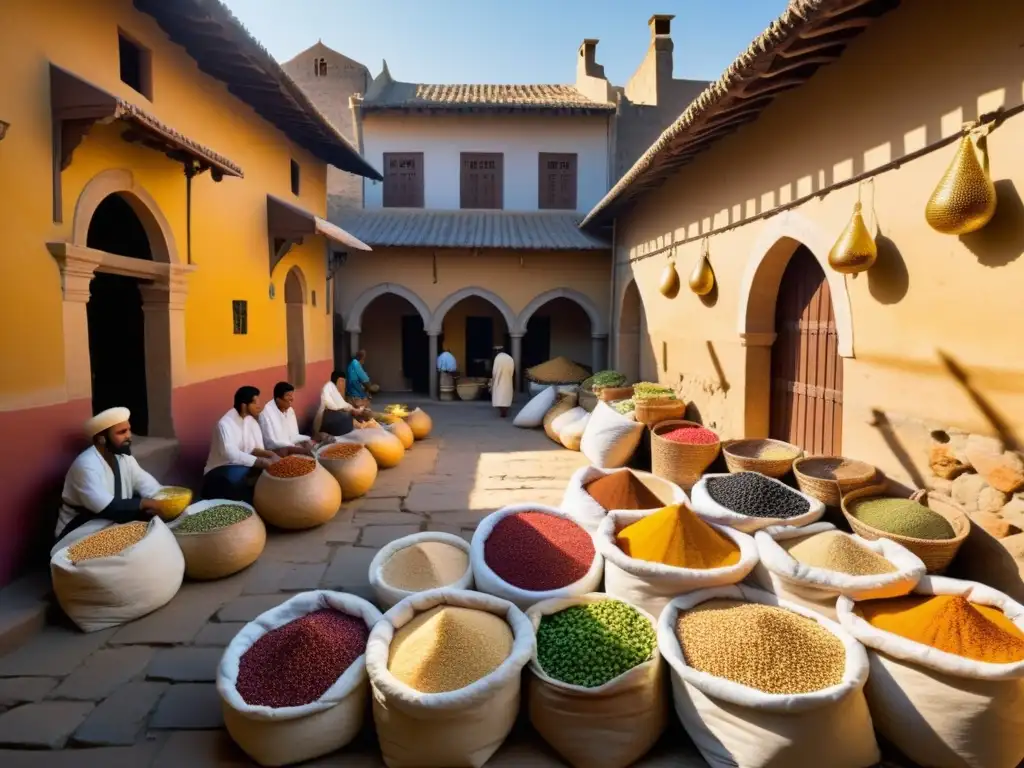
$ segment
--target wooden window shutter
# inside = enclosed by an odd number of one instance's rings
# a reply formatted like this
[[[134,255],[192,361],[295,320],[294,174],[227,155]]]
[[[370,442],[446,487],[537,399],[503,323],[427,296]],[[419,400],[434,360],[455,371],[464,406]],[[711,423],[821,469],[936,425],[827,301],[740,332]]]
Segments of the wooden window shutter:
[[[384,153],[384,176],[383,207],[424,208],[424,194],[423,153]]]
[[[538,205],[539,209],[577,210],[577,155],[573,153],[539,153],[539,186]]]
[[[499,153],[461,153],[460,207],[466,209],[503,209],[503,155]]]

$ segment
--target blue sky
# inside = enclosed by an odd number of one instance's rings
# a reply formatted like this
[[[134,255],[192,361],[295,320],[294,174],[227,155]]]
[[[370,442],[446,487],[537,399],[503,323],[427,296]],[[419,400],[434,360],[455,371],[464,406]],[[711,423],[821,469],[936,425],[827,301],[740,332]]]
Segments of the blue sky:
[[[675,14],[672,31],[675,48],[675,77],[715,80],[734,58],[786,7],[786,0],[507,0],[237,0],[226,0],[228,6],[279,61],[287,60],[319,40],[366,65],[375,76],[385,58],[395,79],[420,82],[571,83],[575,76],[575,54],[583,38],[599,38],[598,58],[612,82],[622,86],[640,62],[650,39],[646,22],[653,13]]]

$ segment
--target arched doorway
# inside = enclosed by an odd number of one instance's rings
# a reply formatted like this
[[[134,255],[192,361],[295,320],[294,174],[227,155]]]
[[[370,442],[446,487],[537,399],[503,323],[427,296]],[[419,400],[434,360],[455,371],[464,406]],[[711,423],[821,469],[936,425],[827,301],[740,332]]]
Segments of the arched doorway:
[[[150,434],[146,355],[146,336],[142,297],[138,279],[105,272],[96,272],[90,284],[90,297],[86,308],[92,388],[92,405],[94,412],[121,405],[130,409],[133,431],[140,435]],[[88,227],[86,247],[121,256],[151,261],[154,254],[143,223],[127,200],[117,192],[104,198],[95,209]]]
[[[468,295],[448,307],[441,319],[441,332],[439,336],[439,349],[447,349],[455,356],[461,376],[474,378],[490,378],[495,346],[500,346],[511,352],[511,329],[501,308],[484,296]]]
[[[842,435],[842,397],[843,379],[837,327],[831,292],[824,271],[808,248],[800,244],[793,253],[782,275],[775,307],[775,338],[771,354],[770,436],[801,446],[810,454],[841,455]]]
[[[301,270],[297,267],[292,267],[286,275],[284,290],[286,309],[287,373],[289,382],[296,387],[305,387],[306,364],[304,326],[306,298],[305,283]]]
[[[379,385],[383,391],[428,393],[430,384],[429,340],[425,331],[424,317],[411,300],[397,293],[383,292],[370,300],[361,311],[359,345],[367,354],[366,368],[373,381]],[[349,354],[354,354],[359,350],[352,348]]]
[[[631,381],[639,381],[641,377],[642,329],[644,324],[642,300],[634,279],[630,279],[623,293],[619,311],[619,320],[617,337],[616,368]]]
[[[525,334],[522,341],[521,368],[525,370],[552,358],[562,356],[593,370],[602,364],[594,359],[592,322],[586,311],[576,302],[569,298],[559,297],[548,301],[535,310],[525,322]]]

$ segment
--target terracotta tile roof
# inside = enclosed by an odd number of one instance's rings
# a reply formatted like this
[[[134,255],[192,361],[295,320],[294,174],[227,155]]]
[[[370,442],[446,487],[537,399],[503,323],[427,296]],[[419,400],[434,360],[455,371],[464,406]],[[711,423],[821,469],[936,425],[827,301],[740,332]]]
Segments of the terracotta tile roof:
[[[344,209],[332,197],[329,201],[329,220],[371,247],[476,248],[532,250],[609,250],[608,243],[579,229],[580,216],[574,212],[530,212],[463,210],[385,209]]]
[[[554,85],[532,84],[523,85],[501,84],[424,84],[393,81],[378,95],[361,101],[363,111],[406,110],[439,111],[565,111],[576,113],[603,113],[615,110],[615,104],[594,102],[569,85]]]
[[[132,0],[136,9],[153,17],[172,41],[182,46],[204,72],[226,84],[229,91],[295,142],[325,162],[352,173],[379,181],[383,178],[359,153],[316,107],[306,94],[284,71],[275,59],[256,41],[220,0]]]
[[[708,86],[645,152],[583,220],[584,227],[606,224],[645,192],[660,185],[677,170],[722,137],[755,120],[777,95],[805,84],[818,68],[839,58],[851,41],[879,17],[899,6],[900,0],[791,0],[787,8],[730,66],[719,79]]]

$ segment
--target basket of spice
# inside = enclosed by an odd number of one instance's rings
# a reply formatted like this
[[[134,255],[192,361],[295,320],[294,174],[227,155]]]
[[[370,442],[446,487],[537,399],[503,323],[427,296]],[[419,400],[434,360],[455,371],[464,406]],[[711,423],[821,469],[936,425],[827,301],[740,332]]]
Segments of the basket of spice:
[[[887,485],[878,484],[852,491],[842,498],[841,510],[855,533],[867,540],[886,538],[901,544],[920,558],[925,564],[930,574],[942,573],[950,564],[969,534],[971,525],[970,520],[963,508],[950,498],[938,493],[917,491],[909,499],[891,496]]]
[[[641,382],[634,385],[632,398],[635,404],[634,413],[636,421],[644,423],[649,427],[653,427],[661,422],[680,419],[685,412],[686,406],[682,400],[678,399],[674,391],[669,387],[649,382]]]
[[[729,471],[734,473],[749,471],[757,472],[773,478],[781,478],[789,472],[795,460],[804,452],[797,446],[776,439],[740,439],[725,442],[721,448]]]
[[[721,445],[719,436],[711,430],[697,423],[678,419],[671,419],[657,424],[651,428],[651,446],[652,470],[655,475],[675,483],[687,490],[696,483],[704,472],[717,458]]]
[[[878,472],[875,467],[867,463],[838,456],[817,456],[799,458],[793,464],[793,471],[800,490],[830,506],[839,507],[842,496],[851,491],[874,484]]]
[[[611,370],[603,370],[582,381],[579,394],[579,405],[589,412],[594,410],[599,399],[605,399],[601,396],[606,389],[619,391],[626,382],[626,377],[617,371]],[[632,388],[629,388],[629,393],[625,397],[632,397]]]
[[[185,575],[196,580],[212,580],[226,577],[242,570],[257,560],[263,551],[266,541],[266,527],[251,505],[240,502],[221,500],[204,500],[190,506],[170,527],[185,559]]]
[[[188,507],[192,500],[193,494],[189,488],[176,486],[164,486],[155,494],[151,500],[156,507],[158,515],[166,522],[176,519]]]
[[[256,484],[254,494],[254,507],[264,521],[279,528],[297,530],[315,527],[328,521],[336,515],[341,505],[342,493],[338,482],[315,458],[297,455],[292,455],[275,462],[261,474]]]

